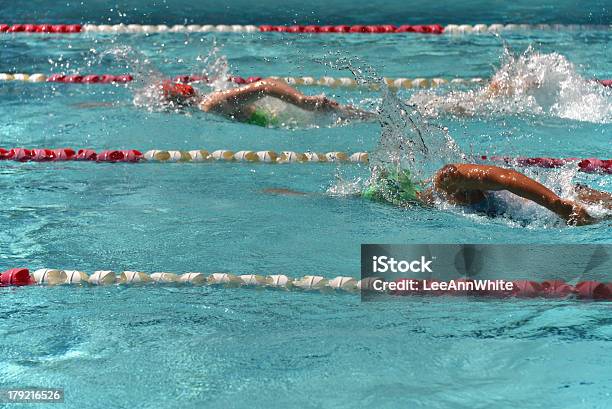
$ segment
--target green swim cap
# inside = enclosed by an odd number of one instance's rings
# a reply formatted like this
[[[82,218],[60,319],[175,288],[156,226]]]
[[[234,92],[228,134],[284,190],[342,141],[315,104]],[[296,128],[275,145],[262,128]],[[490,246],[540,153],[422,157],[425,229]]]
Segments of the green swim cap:
[[[410,171],[405,169],[398,172],[390,172],[386,177],[382,177],[377,180],[371,182],[369,186],[363,190],[362,197],[376,202],[389,203],[400,206],[419,201],[418,195],[420,188],[412,181]]]
[[[275,115],[261,108],[256,108],[246,122],[250,124],[264,127],[273,126],[278,126],[279,122]]]

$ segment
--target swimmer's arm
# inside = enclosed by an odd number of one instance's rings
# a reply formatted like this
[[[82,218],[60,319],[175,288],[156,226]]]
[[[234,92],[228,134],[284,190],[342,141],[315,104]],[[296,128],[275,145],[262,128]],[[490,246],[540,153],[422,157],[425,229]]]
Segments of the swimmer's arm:
[[[532,201],[552,211],[568,222],[579,224],[593,223],[593,221],[584,208],[578,204],[569,200],[564,200],[540,183],[516,171],[487,165],[456,164],[445,166],[436,177],[436,187],[448,192],[467,191],[495,191],[506,190],[516,195]]]
[[[304,109],[313,111],[328,108],[335,108],[339,105],[334,101],[321,97],[313,97],[307,96],[282,81],[274,79],[266,79],[234,89],[212,93],[204,98],[200,104],[200,109],[206,112],[222,109],[229,104],[238,107],[248,105],[266,96],[275,97]]]

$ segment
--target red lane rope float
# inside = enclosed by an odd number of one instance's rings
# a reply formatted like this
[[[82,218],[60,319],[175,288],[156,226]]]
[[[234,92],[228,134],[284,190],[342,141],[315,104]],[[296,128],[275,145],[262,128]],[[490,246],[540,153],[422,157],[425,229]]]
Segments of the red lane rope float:
[[[444,31],[444,27],[438,24],[430,25],[403,25],[399,26],[391,25],[338,25],[334,26],[330,25],[321,26],[317,25],[294,25],[290,26],[278,25],[259,25],[259,32],[306,33],[410,33],[433,34],[442,34]]]
[[[36,283],[31,276],[28,269],[22,268],[13,268],[0,273],[0,287],[16,286],[20,286],[31,285]]]
[[[143,153],[137,150],[107,150],[99,152],[89,149],[81,149],[77,151],[71,148],[51,149],[36,149],[18,148],[6,149],[0,148],[0,160],[8,160],[20,162],[79,161],[116,162],[128,162],[133,163],[143,161],[166,162],[197,162],[214,160],[259,161],[272,163],[281,162],[349,162],[368,163],[368,152],[357,152],[351,155],[341,152],[330,152],[326,154],[311,153],[281,152],[281,155],[273,151],[260,151],[262,152],[220,150],[210,153],[204,150],[190,151],[150,151]],[[484,156],[479,156],[482,161],[502,163],[509,165],[518,165],[526,167],[556,168],[575,163],[579,170],[586,173],[595,173],[612,174],[612,159],[607,160],[594,158],[580,159],[576,158],[518,157]],[[283,155],[292,158],[288,160],[282,159]],[[260,155],[266,159],[257,159]]]
[[[349,292],[375,292],[398,296],[418,295],[447,296],[480,296],[494,298],[574,298],[586,300],[612,300],[612,282],[582,281],[574,285],[558,280],[550,280],[539,282],[524,280],[504,281],[504,285],[494,289],[478,289],[474,280],[470,278],[464,278],[448,281],[427,280],[429,290],[426,289],[424,280],[403,278],[391,282],[397,287],[386,286],[386,290],[381,290],[384,279],[373,277],[358,281],[351,277],[326,278],[321,276],[306,276],[294,279],[283,275],[271,275],[267,276],[250,274],[237,276],[229,273],[214,273],[207,276],[203,273],[193,272],[179,275],[172,273],[159,273],[149,274],[137,271],[124,271],[119,275],[109,270],[96,271],[90,277],[87,273],[72,270],[40,269],[31,274],[27,268],[14,268],[0,273],[0,287],[39,285],[142,285],[211,285],[231,287],[269,287],[290,290],[322,291],[339,290]],[[403,282],[415,282],[417,287],[398,287]]]
[[[612,159],[604,160],[606,159],[588,158],[583,159],[573,158],[563,158],[565,159],[542,157],[535,157],[529,158],[521,157],[515,158],[507,157],[491,156],[491,157],[483,155],[480,158],[485,161],[502,163],[510,165],[515,164],[522,166],[529,167],[558,168],[570,163],[576,163],[580,171],[587,173],[603,173],[612,174]]]
[[[82,30],[82,25],[78,24],[68,24],[70,25],[62,24],[57,25],[45,24],[15,24],[11,25],[5,24],[0,24],[0,32],[15,33],[60,33],[65,34],[80,33]]]
[[[115,83],[125,83],[133,81],[133,76],[129,74],[119,75],[81,75],[75,74],[71,75],[57,74],[53,74],[46,79],[46,82],[68,83],[85,84],[89,84],[100,83],[104,84]]]
[[[92,150],[87,149],[83,149],[76,151],[70,148],[56,149],[35,149],[15,148],[8,150],[0,148],[0,160],[10,160],[20,162],[37,162],[80,161],[117,162],[137,162],[143,159],[143,154],[137,150],[112,150],[102,151],[98,153]]]

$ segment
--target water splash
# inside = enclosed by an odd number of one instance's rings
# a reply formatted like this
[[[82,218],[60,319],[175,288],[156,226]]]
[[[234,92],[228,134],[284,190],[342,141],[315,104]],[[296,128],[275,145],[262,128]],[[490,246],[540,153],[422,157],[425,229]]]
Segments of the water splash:
[[[381,126],[381,135],[378,145],[371,157],[373,166],[394,170],[405,169],[410,171],[413,176],[421,180],[429,178],[439,169],[446,164],[466,162],[466,155],[459,147],[446,128],[425,120],[415,108],[402,101],[384,85],[381,84],[383,97],[378,115],[378,119]]]
[[[102,52],[100,58],[110,57],[119,62],[125,64],[134,75],[134,79],[130,86],[133,91],[133,104],[137,107],[152,111],[183,110],[183,108],[164,98],[161,86],[161,82],[169,77],[160,71],[147,55],[131,46],[121,45]],[[213,41],[212,47],[209,53],[203,56],[199,55],[191,66],[191,72],[198,74],[208,80],[193,84],[200,92],[205,93],[227,89],[236,85],[227,80],[230,75],[230,69],[226,57],[220,53],[220,47]]]
[[[192,72],[200,74],[203,78],[207,78],[207,82],[205,84],[209,89],[209,91],[220,91],[229,89],[234,87],[237,85],[227,79],[231,76],[229,63],[226,56],[222,54],[222,48],[217,44],[216,39],[213,39],[212,47],[209,53],[205,55],[199,55],[196,59],[196,66],[194,66]]]
[[[449,133],[448,129],[426,121],[413,106],[408,105],[391,92],[382,77],[371,67],[355,58],[340,57],[328,65],[337,69],[350,71],[358,83],[372,89],[380,89],[382,100],[375,117],[380,125],[380,136],[377,146],[370,154],[370,175],[368,179],[348,180],[337,174],[337,182],[327,191],[332,194],[355,193],[357,186],[362,185],[362,189],[377,182],[386,175],[407,170],[415,182],[425,184],[444,164],[466,162],[466,157]],[[382,196],[392,196],[393,192],[381,192]]]
[[[390,172],[407,169],[416,180],[426,180],[444,165],[451,163],[471,163],[478,162],[462,151],[449,133],[448,129],[432,123],[424,118],[416,108],[402,101],[386,87],[385,82],[370,68],[363,69],[355,68],[353,60],[342,60],[339,66],[352,72],[358,82],[371,86],[378,86],[381,90],[382,99],[377,117],[381,126],[380,137],[377,147],[370,155],[370,174],[368,178],[345,178],[339,172],[336,176],[336,182],[328,189],[328,193],[334,195],[351,195],[358,194],[366,187]],[[502,223],[510,227],[531,228],[559,228],[565,226],[565,222],[552,212],[533,202],[521,198],[509,192],[494,192],[495,196],[504,203],[505,210],[499,214],[496,223]],[[522,168],[517,163],[504,166],[515,169],[553,189],[560,196],[567,199],[576,199],[575,179],[578,171],[573,163],[558,169]],[[491,218],[464,207],[454,205],[437,198],[435,205],[438,209],[455,212],[464,217],[470,217],[482,223],[491,223]],[[600,206],[585,205],[590,214],[597,217],[607,214]]]
[[[132,47],[125,45],[120,45],[104,51],[100,55],[100,59],[110,57],[118,62],[125,64],[130,71],[133,72],[134,79],[130,85],[134,94],[133,102],[135,106],[153,111],[165,109],[167,107],[163,105],[162,91],[160,85],[164,78],[164,76],[144,53]]]
[[[530,47],[520,55],[515,55],[506,46],[502,59],[502,65],[488,84],[479,89],[467,91],[453,91],[443,94],[434,91],[419,93],[411,97],[410,103],[415,104],[424,115],[431,117],[437,117],[444,114],[463,116],[523,114],[532,115],[542,115],[598,123],[612,123],[612,90],[579,75],[574,66],[566,57],[557,53],[546,54],[537,52]]]

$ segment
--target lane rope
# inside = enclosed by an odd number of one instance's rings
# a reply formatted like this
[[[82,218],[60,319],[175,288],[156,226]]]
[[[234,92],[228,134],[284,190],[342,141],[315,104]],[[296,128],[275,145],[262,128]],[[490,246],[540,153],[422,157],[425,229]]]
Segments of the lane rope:
[[[137,150],[106,150],[98,152],[90,149],[83,149],[75,150],[70,148],[50,149],[34,149],[18,148],[6,149],[0,148],[0,161],[5,160],[26,162],[88,161],[110,163],[167,162],[210,162],[214,161],[264,163],[270,164],[327,162],[338,163],[369,163],[369,152],[357,152],[350,154],[339,151],[323,153],[314,152],[276,151],[269,150],[261,151],[242,150],[236,151],[220,149],[210,152],[206,150],[150,150],[143,153]],[[483,156],[477,157],[480,161],[527,167],[557,168],[571,164],[575,164],[579,171],[587,173],[597,173],[612,174],[612,159],[584,158],[513,157],[499,156]]]
[[[26,73],[0,73],[0,81],[17,81],[34,83],[51,82],[75,84],[93,84],[98,83],[102,84],[123,83],[127,83],[133,81],[133,76],[128,74],[114,75],[86,75],[74,74],[70,75],[60,74],[54,74],[48,75],[41,73],[34,73],[30,74]]]
[[[134,76],[130,74],[113,75],[109,74],[98,75],[94,74],[85,75],[77,74],[54,74],[46,75],[42,73],[0,73],[0,81],[17,81],[35,83],[48,82],[70,84],[119,84],[133,82]],[[383,79],[388,87],[396,89],[427,88],[433,88],[446,85],[458,85],[481,84],[487,81],[482,77],[464,78],[443,78],[439,77],[429,78],[400,78],[384,77]],[[345,77],[335,77],[325,76],[317,78],[311,76],[295,77],[268,76],[271,78],[283,80],[290,85],[308,86],[341,87],[351,88],[356,87],[367,87],[373,89],[379,89],[379,84],[361,84],[353,78]],[[179,75],[172,78],[175,82],[189,83],[208,82],[208,78],[203,76],[189,75]],[[231,76],[226,80],[239,84],[249,84],[264,79],[264,77],[256,76],[245,77],[237,76]],[[612,87],[612,79],[594,79],[605,87]]]
[[[83,149],[75,150],[70,148],[50,149],[34,149],[18,148],[6,149],[0,148],[0,161],[7,160],[21,162],[48,162],[81,161],[114,163],[165,162],[204,162],[221,161],[234,162],[289,163],[324,162],[341,162],[368,163],[369,159],[367,152],[357,152],[350,154],[338,151],[325,153],[284,151],[279,152],[267,150],[263,151],[257,151],[243,150],[239,151],[225,150],[217,150],[213,151],[201,150],[180,151],[176,150],[150,150],[143,153],[137,150],[106,150],[97,152],[90,149]]]
[[[610,30],[612,25],[576,25],[554,24],[451,24],[444,26],[438,24],[420,25],[393,25],[389,24],[375,25],[234,25],[165,25],[117,24],[113,25],[83,24],[0,24],[0,32],[7,33],[41,33],[50,34],[105,33],[119,34],[126,33],[148,34],[159,33],[206,33],[210,32],[221,33],[271,33],[342,34],[399,34],[407,33],[430,34],[451,34],[492,33],[507,31],[575,31]]]
[[[118,274],[110,270],[97,270],[90,275],[85,272],[76,270],[64,270],[45,268],[36,270],[31,273],[27,268],[13,268],[0,273],[0,287],[37,285],[44,286],[70,285],[74,286],[149,285],[174,285],[241,287],[249,287],[304,291],[362,293],[380,293],[399,296],[415,295],[482,296],[494,298],[512,297],[527,298],[543,297],[548,298],[573,298],[593,300],[612,300],[612,282],[581,281],[573,285],[561,280],[548,280],[541,282],[526,280],[513,280],[511,286],[478,287],[473,279],[465,278],[445,282],[429,280],[428,288],[432,288],[432,283],[436,282],[436,289],[427,291],[423,280],[402,278],[391,282],[386,282],[381,277],[371,277],[361,280],[346,276],[339,276],[332,278],[310,275],[294,278],[283,275],[266,275],[250,274],[238,275],[222,272],[207,274],[199,272],[191,272],[180,274],[165,272],[148,273],[137,271],[124,271]],[[408,290],[397,285],[402,283],[406,284],[409,280],[415,282],[416,290]]]
[[[509,165],[516,165],[526,167],[555,168],[563,167],[568,164],[576,164],[579,171],[587,173],[597,173],[612,174],[612,159],[608,159],[586,158],[582,159],[578,158],[561,158],[539,157],[516,157],[516,158],[501,156],[488,156],[484,155],[479,157],[482,161],[491,162]]]
[[[133,81],[134,76],[130,74],[114,75],[108,75],[54,74],[46,75],[42,73],[0,73],[0,81],[18,81],[36,83],[46,82],[72,84],[106,84],[127,83]],[[456,85],[475,84],[486,82],[483,78],[478,77],[470,78],[395,78],[385,77],[384,79],[387,85],[392,88],[432,88],[448,84]],[[324,76],[319,78],[309,76],[285,76],[272,76],[268,78],[280,79],[291,85],[337,87],[345,87],[349,88],[363,86],[353,78]],[[208,82],[207,77],[192,75],[179,75],[172,78],[175,82],[189,83]],[[247,84],[261,80],[264,77],[256,76],[245,77],[237,76],[231,76],[226,80],[239,84]],[[371,88],[377,88],[377,84],[367,85]]]

